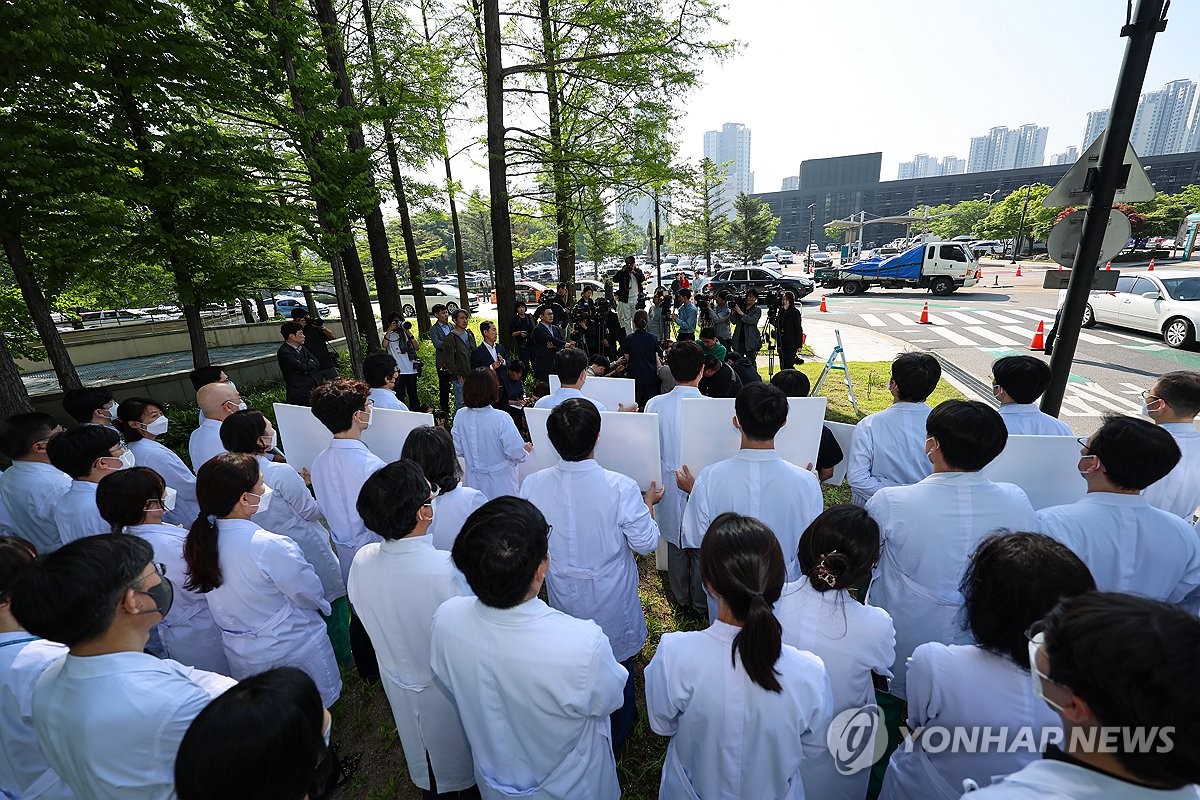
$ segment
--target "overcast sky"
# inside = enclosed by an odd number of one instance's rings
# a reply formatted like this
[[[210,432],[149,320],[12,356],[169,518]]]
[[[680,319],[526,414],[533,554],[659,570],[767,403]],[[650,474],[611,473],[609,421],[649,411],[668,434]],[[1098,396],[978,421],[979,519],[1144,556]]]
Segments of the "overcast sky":
[[[796,175],[803,159],[883,151],[882,179],[895,179],[898,164],[918,153],[967,157],[970,138],[995,127],[1035,123],[1049,127],[1046,157],[1081,144],[1087,111],[1109,107],[1126,43],[1118,34],[1125,20],[1126,0],[925,0],[902,2],[891,0],[730,0],[724,36],[742,41],[743,50],[726,63],[704,69],[704,85],[687,102],[688,113],[678,134],[683,157],[701,157],[703,133],[727,122],[742,122],[752,129],[751,162],[757,192],[778,191],[784,176]],[[1176,78],[1200,79],[1200,0],[1178,0],[1171,5],[1167,30],[1157,37],[1143,91],[1156,89]],[[486,173],[462,163],[464,184],[486,189]]]

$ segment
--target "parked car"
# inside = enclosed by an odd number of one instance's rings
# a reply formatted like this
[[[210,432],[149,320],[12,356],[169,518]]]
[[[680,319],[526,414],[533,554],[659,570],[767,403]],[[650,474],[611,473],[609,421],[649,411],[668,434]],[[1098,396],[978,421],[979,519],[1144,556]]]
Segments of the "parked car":
[[[427,283],[423,285],[427,308],[440,304],[444,305],[452,313],[460,308],[458,287],[446,284],[434,283]],[[402,313],[407,317],[415,316],[416,311],[412,285],[400,287],[400,296],[402,307]],[[470,302],[469,312],[475,313],[478,309],[478,304],[474,296],[469,294]]]
[[[311,313],[302,299],[288,296],[276,296],[273,300],[276,315],[290,320],[293,311],[297,309],[303,310],[307,314]],[[327,305],[317,302],[316,304],[318,313],[322,317],[328,317],[330,314],[330,309]]]
[[[737,267],[719,271],[709,280],[700,282],[698,291],[711,295],[723,290],[741,294],[748,288],[759,290],[770,287],[779,287],[793,292],[798,300],[810,294],[814,287],[813,281],[804,276],[784,276],[778,271],[769,267]]]
[[[1089,328],[1099,323],[1160,335],[1170,348],[1190,348],[1195,344],[1197,328],[1200,324],[1200,276],[1184,270],[1162,270],[1151,273],[1123,275],[1118,278],[1116,290],[1111,292],[1091,292],[1082,325]]]
[[[833,262],[833,257],[828,253],[819,251],[810,254],[806,259],[806,265],[813,269],[832,266]]]
[[[518,300],[524,300],[527,304],[534,305],[538,304],[541,295],[550,288],[540,282],[526,280],[526,281],[515,281],[516,296]]]
[[[780,264],[794,264],[794,255],[791,251],[783,250],[775,252],[775,259]]]
[[[773,253],[767,252],[759,260],[759,264],[765,265],[777,268],[779,263]]]
[[[974,253],[977,257],[985,255],[990,256],[998,256],[1003,254],[1005,249],[1005,243],[995,240],[978,240],[969,245]]]

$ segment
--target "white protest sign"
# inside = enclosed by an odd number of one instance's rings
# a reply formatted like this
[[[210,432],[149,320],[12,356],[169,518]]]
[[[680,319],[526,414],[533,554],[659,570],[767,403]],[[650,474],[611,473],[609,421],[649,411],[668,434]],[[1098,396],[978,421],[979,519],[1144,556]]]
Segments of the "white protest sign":
[[[1058,505],[1074,503],[1086,495],[1086,482],[1079,473],[1080,446],[1075,437],[1064,436],[1010,435],[1003,452],[980,472],[991,481],[1012,483],[1023,489],[1036,510]]]
[[[658,415],[624,412],[601,412],[601,431],[595,454],[596,460],[603,468],[632,477],[643,491],[648,490],[652,480],[662,487],[658,425]],[[527,408],[526,419],[534,447],[530,460],[536,460],[538,470],[548,468],[558,463],[559,457],[548,437],[546,426],[551,410]]]
[[[298,470],[310,468],[315,457],[328,447],[333,438],[331,433],[312,413],[310,407],[277,403],[274,407],[281,444],[289,464]],[[405,440],[413,428],[423,425],[433,425],[433,415],[398,410],[375,408],[372,412],[372,425],[363,433],[363,441],[372,452],[388,463],[398,460]]]
[[[588,376],[585,381],[580,391],[583,397],[596,400],[603,404],[607,410],[615,412],[619,410],[620,405],[632,406],[635,402],[635,383],[632,379],[624,378],[611,378]],[[561,386],[561,382],[557,375],[552,374],[548,377],[551,393],[558,391]]]
[[[731,398],[687,398],[682,401],[681,424],[682,436],[681,463],[687,465],[692,475],[698,475],[705,467],[733,456],[740,450],[740,432],[731,424],[735,413],[735,400]],[[789,407],[787,423],[779,432],[775,440],[776,449],[784,459],[803,468],[816,462],[827,399],[823,397],[788,398]]]
[[[362,440],[372,452],[387,463],[391,463],[400,459],[400,455],[408,435],[413,429],[422,426],[434,426],[433,414],[391,409],[373,408],[370,427],[363,432]]]
[[[854,435],[857,429],[856,425],[852,424],[832,422],[826,422],[825,426],[829,428],[843,453],[843,459],[835,466],[833,475],[823,483],[836,486],[841,484],[846,476],[851,448]]]

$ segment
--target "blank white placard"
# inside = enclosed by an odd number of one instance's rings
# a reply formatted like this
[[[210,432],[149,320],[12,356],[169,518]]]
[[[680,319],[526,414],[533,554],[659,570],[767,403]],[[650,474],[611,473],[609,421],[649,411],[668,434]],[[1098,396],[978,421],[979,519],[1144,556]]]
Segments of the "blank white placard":
[[[312,463],[317,455],[327,448],[332,439],[332,434],[321,422],[314,417],[309,407],[289,404],[275,403],[274,408],[280,442],[288,463],[298,471],[311,468]]]
[[[741,435],[731,422],[735,412],[735,400],[731,398],[687,398],[682,401],[681,422],[682,432],[681,463],[687,465],[693,476],[698,475],[705,467],[731,457],[740,449]],[[823,397],[789,398],[789,409],[787,423],[780,431],[775,440],[776,449],[784,459],[803,468],[816,462],[827,398]]]
[[[393,409],[373,408],[370,427],[363,432],[362,440],[372,452],[387,463],[391,463],[400,459],[401,451],[409,433],[416,427],[434,425],[434,419],[432,414]]]
[[[635,403],[635,383],[632,379],[624,378],[612,378],[587,376],[580,394],[587,398],[597,400],[603,404],[607,410],[615,412],[619,410],[620,405],[630,406]],[[557,391],[561,386],[561,382],[557,375],[550,373],[549,382],[551,393]]]
[[[662,486],[657,414],[650,414],[601,411],[601,431],[595,454],[597,462],[604,468],[627,475],[635,480],[643,491],[648,489],[652,480]],[[527,408],[526,419],[534,446],[532,457],[536,459],[539,470],[558,464],[559,457],[547,435],[545,424],[552,410]]]
[[[836,486],[841,484],[845,478],[847,472],[849,457],[853,438],[858,426],[852,424],[832,422],[826,422],[824,426],[828,427],[842,450],[843,458],[834,468],[834,474],[824,483]]]
[[[1074,503],[1086,495],[1086,481],[1079,473],[1080,445],[1074,436],[1010,435],[1003,452],[980,472],[992,481],[1013,483],[1024,490],[1034,508],[1038,510],[1052,506]]]

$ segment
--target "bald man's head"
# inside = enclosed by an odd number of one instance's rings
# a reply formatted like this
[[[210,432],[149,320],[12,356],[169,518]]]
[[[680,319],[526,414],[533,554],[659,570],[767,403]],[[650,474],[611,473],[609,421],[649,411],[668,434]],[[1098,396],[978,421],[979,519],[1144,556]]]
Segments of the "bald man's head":
[[[207,418],[219,421],[223,420],[238,409],[241,399],[237,389],[226,383],[213,383],[201,387],[197,394],[197,402]]]

